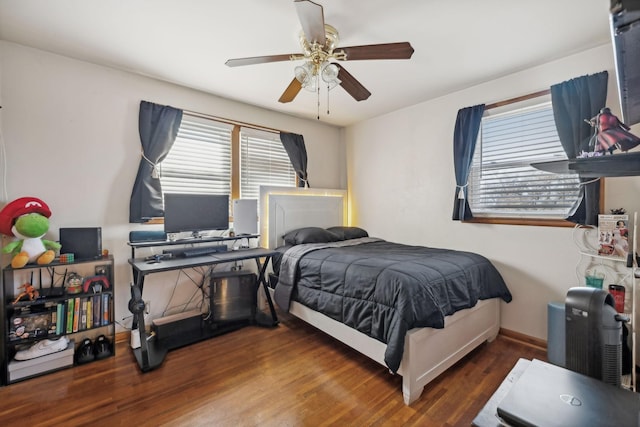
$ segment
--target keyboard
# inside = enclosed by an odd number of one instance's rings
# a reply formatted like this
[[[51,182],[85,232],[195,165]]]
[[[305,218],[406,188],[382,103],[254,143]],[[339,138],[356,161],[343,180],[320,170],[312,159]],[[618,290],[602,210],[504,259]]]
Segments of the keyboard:
[[[224,252],[228,249],[226,245],[215,245],[213,246],[207,246],[188,248],[173,249],[167,250],[163,250],[163,253],[167,254],[171,254],[172,257],[183,258],[187,258],[210,255],[215,253]]]

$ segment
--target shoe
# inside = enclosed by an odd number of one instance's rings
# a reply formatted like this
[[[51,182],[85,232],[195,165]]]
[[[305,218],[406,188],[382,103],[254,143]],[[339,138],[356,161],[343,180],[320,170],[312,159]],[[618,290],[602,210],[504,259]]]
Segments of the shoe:
[[[95,356],[93,350],[93,343],[89,338],[85,338],[80,345],[75,354],[75,360],[77,364],[83,364],[94,360]]]
[[[96,360],[104,359],[105,358],[111,356],[112,352],[111,348],[111,344],[107,337],[103,335],[99,335],[96,339],[93,345],[93,352],[95,356]]]
[[[28,360],[54,353],[61,351],[66,350],[69,342],[67,338],[64,336],[56,340],[50,340],[48,339],[37,342],[27,349],[16,352],[15,360],[21,361]]]

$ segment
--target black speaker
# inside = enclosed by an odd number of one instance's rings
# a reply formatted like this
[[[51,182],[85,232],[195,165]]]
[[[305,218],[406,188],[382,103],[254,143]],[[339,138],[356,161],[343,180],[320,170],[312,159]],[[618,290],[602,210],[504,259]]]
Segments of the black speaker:
[[[60,228],[60,243],[61,245],[60,254],[73,253],[75,260],[97,259],[102,257],[102,248],[101,227],[85,227],[83,228]]]
[[[166,241],[167,239],[166,233],[163,231],[150,230],[152,231],[131,231],[129,234],[129,241],[132,242],[161,241]]]

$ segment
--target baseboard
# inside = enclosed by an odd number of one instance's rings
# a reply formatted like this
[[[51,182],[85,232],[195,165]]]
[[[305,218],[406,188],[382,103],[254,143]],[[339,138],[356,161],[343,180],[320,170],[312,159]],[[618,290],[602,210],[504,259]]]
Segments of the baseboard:
[[[506,338],[528,345],[535,347],[540,349],[547,350],[547,342],[541,339],[529,336],[525,334],[502,328],[500,328],[499,334]],[[116,333],[116,343],[123,342],[130,342],[130,331],[124,331]]]
[[[547,341],[514,331],[502,328],[500,328],[499,334],[507,338],[527,345],[541,349],[547,351]]]

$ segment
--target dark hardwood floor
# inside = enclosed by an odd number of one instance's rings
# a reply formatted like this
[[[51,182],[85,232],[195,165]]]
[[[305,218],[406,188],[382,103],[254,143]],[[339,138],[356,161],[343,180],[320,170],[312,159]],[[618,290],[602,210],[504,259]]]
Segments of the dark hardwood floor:
[[[387,369],[293,317],[281,314],[281,324],[276,328],[268,329],[252,326],[169,352],[163,365],[151,372],[141,373],[126,341],[118,343],[115,357],[68,369],[0,388],[0,425],[34,425],[69,426],[73,425],[260,426],[468,426],[520,357],[546,359],[545,350],[500,335],[495,341],[481,346],[425,388],[420,400],[409,406],[403,404],[400,377],[389,374]]]

